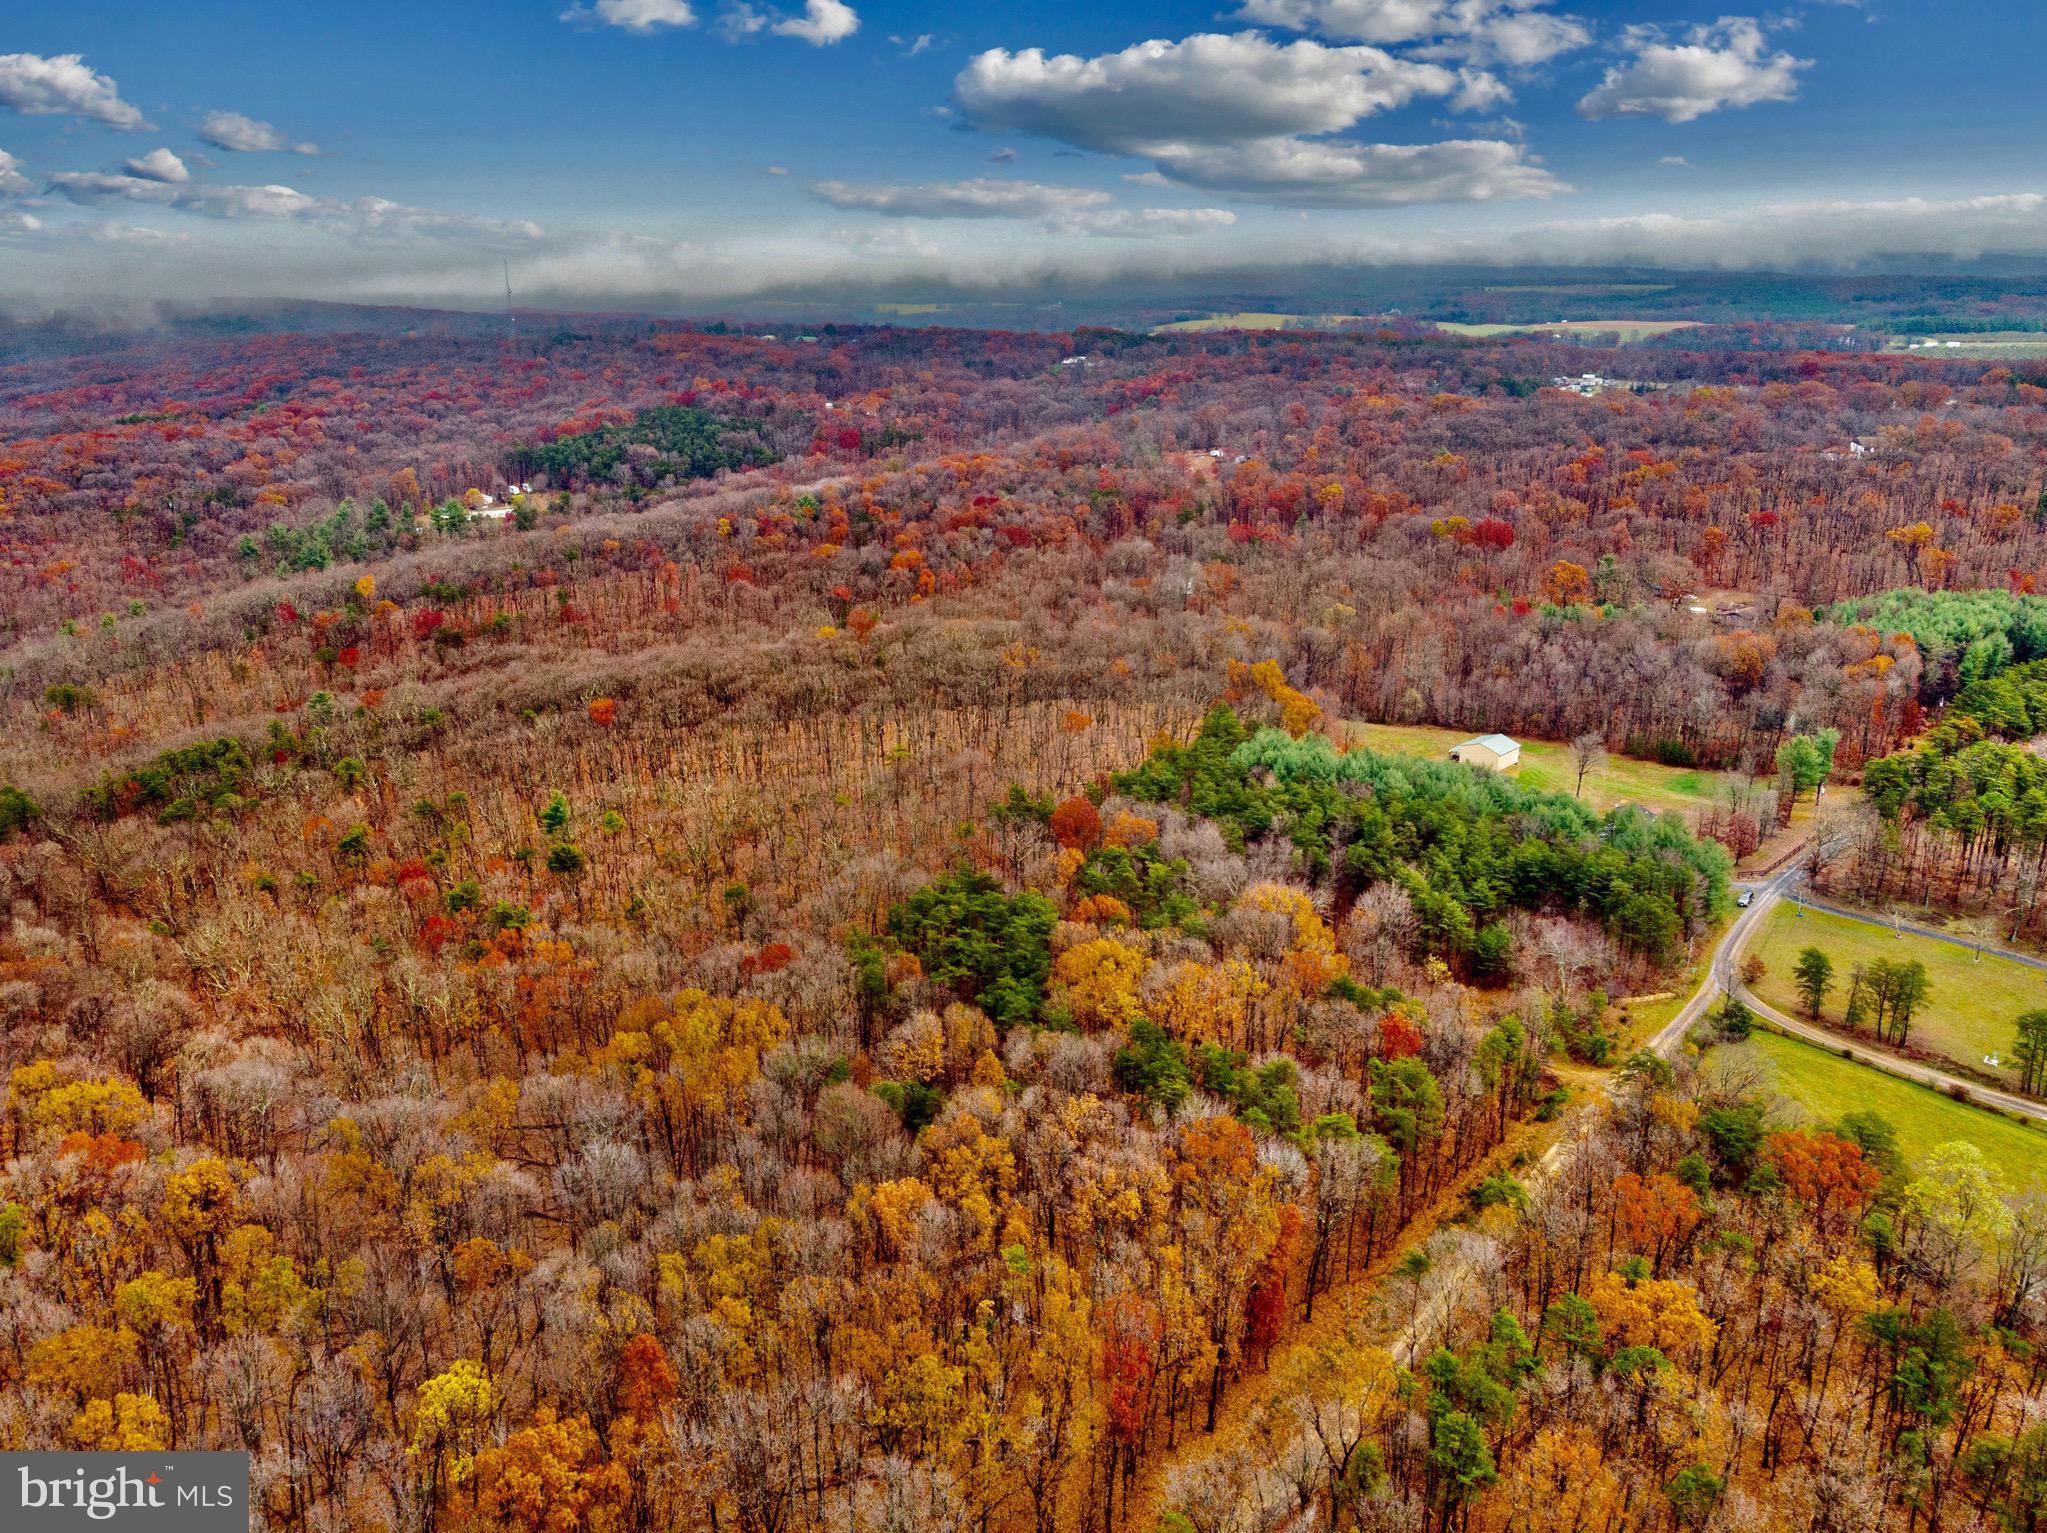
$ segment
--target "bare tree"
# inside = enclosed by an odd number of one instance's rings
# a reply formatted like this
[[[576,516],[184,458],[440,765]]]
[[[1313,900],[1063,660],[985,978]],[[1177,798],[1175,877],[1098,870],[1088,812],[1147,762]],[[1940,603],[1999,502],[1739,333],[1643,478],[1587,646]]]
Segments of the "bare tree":
[[[1601,768],[1608,758],[1603,736],[1595,732],[1587,732],[1573,738],[1568,748],[1569,761],[1574,775],[1574,795],[1582,798],[1583,779],[1592,771]]]

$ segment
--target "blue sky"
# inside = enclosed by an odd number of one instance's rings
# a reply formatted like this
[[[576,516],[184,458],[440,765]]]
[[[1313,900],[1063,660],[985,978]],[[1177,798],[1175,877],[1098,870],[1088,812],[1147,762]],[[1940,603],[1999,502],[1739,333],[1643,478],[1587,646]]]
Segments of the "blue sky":
[[[2047,8],[2033,0],[1792,0],[1771,12],[1592,0],[1244,0],[1225,5],[1028,3],[970,7],[892,0],[451,0],[410,4],[11,0],[0,52],[0,295],[33,303],[92,293],[474,300],[503,260],[535,301],[690,303],[774,287],[892,279],[980,284],[1281,261],[1505,260],[1770,267],[1919,251],[2047,253],[2038,64],[2047,50]]]

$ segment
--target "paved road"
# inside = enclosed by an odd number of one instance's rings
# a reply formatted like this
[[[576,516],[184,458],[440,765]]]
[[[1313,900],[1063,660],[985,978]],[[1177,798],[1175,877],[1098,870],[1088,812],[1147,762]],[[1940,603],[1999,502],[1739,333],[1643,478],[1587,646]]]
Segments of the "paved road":
[[[1797,857],[1791,865],[1765,883],[1753,887],[1751,905],[1740,911],[1717,946],[1698,989],[1671,1021],[1651,1039],[1648,1047],[1667,1059],[1675,1054],[1689,1030],[1721,993],[1739,986],[1734,971],[1736,959],[1778,898],[1804,876]],[[1754,1008],[1755,1003],[1744,994],[1743,999]]]

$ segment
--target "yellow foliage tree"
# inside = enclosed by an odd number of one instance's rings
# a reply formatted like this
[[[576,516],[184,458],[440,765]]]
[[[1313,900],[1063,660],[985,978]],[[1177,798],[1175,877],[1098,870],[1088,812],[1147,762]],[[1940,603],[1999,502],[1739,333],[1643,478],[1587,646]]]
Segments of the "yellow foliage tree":
[[[530,1425],[510,1434],[502,1446],[484,1449],[475,1456],[471,1486],[474,1497],[474,1527],[498,1533],[583,1533],[609,1525],[610,1514],[630,1497],[624,1469],[603,1461],[598,1437],[584,1416],[562,1419],[552,1406],[541,1406]]]
[[[131,1331],[79,1324],[39,1340],[28,1350],[25,1377],[29,1384],[55,1395],[70,1397],[81,1409],[89,1400],[114,1396],[124,1373],[137,1359],[137,1339]]]
[[[430,1478],[438,1485],[444,1473],[450,1482],[458,1483],[467,1477],[476,1451],[500,1402],[499,1392],[480,1363],[460,1358],[443,1372],[422,1382],[417,1395],[410,1452],[430,1460]]]
[[[55,1065],[44,1060],[11,1071],[8,1098],[10,1112],[25,1120],[33,1137],[40,1141],[57,1140],[74,1133],[90,1136],[125,1133],[148,1117],[149,1104],[135,1084],[117,1078],[63,1082]]]
[[[1231,1048],[1243,1048],[1252,1004],[1269,992],[1270,988],[1244,960],[1233,958],[1212,966],[1184,961],[1156,976],[1149,988],[1144,1013],[1168,1032],[1188,1043],[1215,1042]]]
[[[1692,1366],[1714,1340],[1718,1326],[1699,1310],[1695,1291],[1687,1284],[1673,1280],[1642,1279],[1631,1281],[1615,1271],[1596,1275],[1583,1292],[1600,1320],[1602,1334],[1614,1350],[1630,1346],[1654,1347],[1679,1366]]]
[[[66,1432],[71,1442],[82,1451],[148,1452],[166,1449],[170,1442],[170,1420],[160,1405],[149,1395],[121,1392],[112,1399],[93,1399],[74,1418]]]
[[[1318,723],[1322,715],[1320,706],[1286,682],[1282,669],[1277,661],[1268,659],[1249,666],[1248,677],[1280,710],[1282,727],[1292,736],[1299,738]]]
[[[1055,977],[1063,988],[1072,1019],[1082,1027],[1125,1026],[1143,1013],[1138,991],[1149,964],[1144,955],[1106,937],[1079,944],[1060,955],[1054,966]]]
[[[1248,888],[1237,904],[1241,910],[1282,913],[1290,919],[1291,948],[1284,965],[1284,979],[1299,995],[1319,996],[1333,980],[1349,972],[1349,958],[1336,951],[1335,936],[1304,891],[1285,885],[1265,882]]]

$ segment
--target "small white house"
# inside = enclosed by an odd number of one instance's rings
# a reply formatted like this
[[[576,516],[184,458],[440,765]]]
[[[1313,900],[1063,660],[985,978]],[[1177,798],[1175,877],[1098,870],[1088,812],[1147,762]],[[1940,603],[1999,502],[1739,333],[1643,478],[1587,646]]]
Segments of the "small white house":
[[[1499,772],[1509,771],[1519,765],[1521,748],[1516,740],[1501,734],[1489,734],[1468,740],[1452,748],[1448,753],[1451,760]]]

